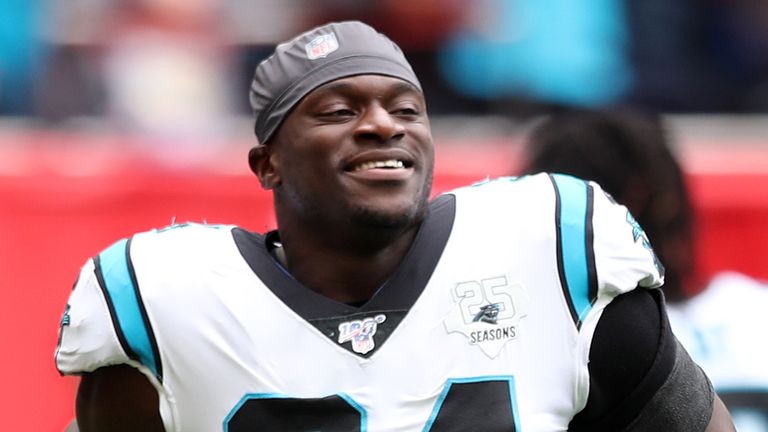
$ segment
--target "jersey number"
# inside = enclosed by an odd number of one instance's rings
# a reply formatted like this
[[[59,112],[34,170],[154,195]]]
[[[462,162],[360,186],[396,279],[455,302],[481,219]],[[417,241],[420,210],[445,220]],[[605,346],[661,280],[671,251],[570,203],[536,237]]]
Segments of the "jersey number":
[[[285,432],[306,432],[310,431],[333,432],[367,431],[367,415],[365,410],[353,400],[345,395],[334,395],[322,398],[308,399],[291,398],[268,394],[249,394],[244,397],[224,422],[224,432],[278,431]],[[473,430],[519,432],[517,409],[514,397],[514,381],[512,377],[478,378],[454,379],[448,381],[436,403],[423,431],[444,432]]]

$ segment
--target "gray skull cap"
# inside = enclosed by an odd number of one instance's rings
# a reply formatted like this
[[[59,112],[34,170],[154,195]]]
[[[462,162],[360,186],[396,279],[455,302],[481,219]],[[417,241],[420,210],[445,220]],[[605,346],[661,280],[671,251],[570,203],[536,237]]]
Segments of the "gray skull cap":
[[[250,91],[250,101],[255,117],[255,133],[260,143],[266,144],[298,102],[314,89],[326,83],[345,77],[367,74],[383,75],[401,79],[421,90],[419,81],[400,48],[391,40],[371,27],[359,21],[347,21],[330,23],[308,31],[287,42],[279,44],[272,55],[264,60],[256,67]]]

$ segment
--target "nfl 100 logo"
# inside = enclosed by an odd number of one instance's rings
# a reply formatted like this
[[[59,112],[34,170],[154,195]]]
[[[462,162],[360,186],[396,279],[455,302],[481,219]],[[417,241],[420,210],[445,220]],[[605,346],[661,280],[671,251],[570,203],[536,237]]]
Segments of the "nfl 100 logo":
[[[386,320],[386,316],[381,313],[373,317],[367,317],[361,320],[355,320],[341,323],[338,328],[339,332],[338,343],[341,344],[348,342],[352,342],[352,350],[360,354],[365,354],[374,349],[375,345],[373,337],[376,333],[378,325],[382,323]]]
[[[322,35],[315,38],[305,46],[305,48],[308,59],[313,60],[326,57],[331,53],[335,51],[340,47],[334,33],[329,33],[331,34]]]

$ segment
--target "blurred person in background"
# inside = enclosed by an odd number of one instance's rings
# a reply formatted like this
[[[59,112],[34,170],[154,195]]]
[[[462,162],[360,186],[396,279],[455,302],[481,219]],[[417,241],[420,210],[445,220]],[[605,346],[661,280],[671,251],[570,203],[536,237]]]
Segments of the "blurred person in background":
[[[473,2],[461,27],[441,45],[438,60],[443,78],[460,93],[467,97],[487,101],[491,111],[527,115],[537,114],[549,106],[609,106],[621,101],[632,85],[632,71],[628,56],[629,38],[623,0],[588,0],[575,3],[565,0],[482,0]]]
[[[230,138],[230,120],[235,107],[232,78],[235,74],[232,53],[223,34],[222,3],[218,0],[129,0],[118,4],[112,15],[104,50],[104,79],[108,113],[118,130],[141,137],[148,150],[168,163],[183,164],[202,161]]]
[[[694,257],[694,212],[685,183],[684,173],[676,159],[663,123],[659,116],[631,111],[607,111],[569,110],[552,115],[534,129],[527,144],[524,173],[530,174],[543,171],[567,174],[596,181],[620,203],[625,205],[643,228],[666,271],[662,289],[668,302],[668,314],[675,334],[692,356],[711,378],[717,391],[728,407],[740,432],[767,432],[768,428],[768,346],[764,339],[768,329],[768,286],[741,274],[727,272],[717,275],[706,285],[696,275]]]
[[[41,1],[17,0],[5,0],[0,8],[0,116],[30,116],[36,113],[36,100],[38,96],[35,85],[40,80],[47,52],[44,42],[41,37],[45,4]]]

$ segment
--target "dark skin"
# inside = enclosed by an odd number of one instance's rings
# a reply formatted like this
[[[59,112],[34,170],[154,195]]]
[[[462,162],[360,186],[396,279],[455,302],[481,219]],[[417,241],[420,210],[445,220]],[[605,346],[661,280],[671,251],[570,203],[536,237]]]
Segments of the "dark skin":
[[[146,376],[133,367],[125,365],[103,367],[83,375],[78,391],[76,402],[77,420],[81,432],[97,431],[108,432],[152,431],[163,432],[164,430],[158,408],[158,394]]]
[[[425,214],[429,197],[434,157],[434,149],[423,95],[414,87],[398,79],[373,75],[362,75],[339,80],[323,85],[305,97],[294,109],[268,144],[255,147],[249,155],[249,164],[264,188],[272,190],[282,245],[278,257],[298,280],[320,293],[339,302],[367,301],[395,270],[410,246]],[[164,431],[158,410],[158,394],[145,376],[129,365],[102,368],[83,375],[77,399],[77,415],[81,431]],[[708,432],[731,431],[728,412],[717,402]]]
[[[433,160],[433,144],[423,96],[416,88],[401,80],[380,76],[357,76],[329,83],[312,92],[300,102],[268,145],[252,149],[250,164],[265,188],[273,189],[276,212],[286,265],[293,275],[305,285],[330,298],[343,302],[365,301],[391,275],[410,246],[425,212],[429,197]],[[381,167],[369,166],[376,161]]]

